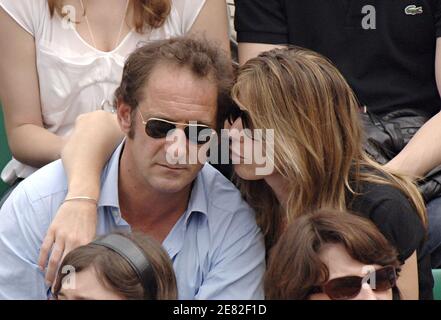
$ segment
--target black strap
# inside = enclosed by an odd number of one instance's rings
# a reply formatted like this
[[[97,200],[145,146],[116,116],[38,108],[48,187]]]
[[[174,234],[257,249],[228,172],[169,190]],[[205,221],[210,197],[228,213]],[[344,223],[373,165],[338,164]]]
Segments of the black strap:
[[[112,250],[118,254],[128,262],[135,272],[140,280],[145,292],[145,296],[150,299],[155,300],[157,295],[157,285],[153,268],[142,250],[132,241],[128,238],[118,234],[110,234],[100,239],[95,240],[92,244],[103,246]]]

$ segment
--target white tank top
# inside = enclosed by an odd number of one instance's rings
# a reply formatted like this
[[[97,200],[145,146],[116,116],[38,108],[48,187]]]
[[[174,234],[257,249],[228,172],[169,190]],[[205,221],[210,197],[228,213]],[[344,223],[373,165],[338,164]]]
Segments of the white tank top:
[[[47,0],[0,0],[0,5],[20,26],[34,37],[36,48],[36,61],[39,81],[41,105],[44,127],[51,132],[60,136],[68,135],[73,128],[76,117],[81,114],[101,109],[111,110],[114,92],[121,80],[124,63],[129,54],[140,45],[150,41],[184,35],[189,31],[205,3],[205,0],[172,0],[172,7],[170,15],[162,27],[146,31],[143,35],[132,29],[112,52],[103,52],[86,43],[71,24],[57,14],[51,18]],[[3,170],[1,176],[2,180],[11,183],[18,177],[25,178],[37,169],[12,159]]]

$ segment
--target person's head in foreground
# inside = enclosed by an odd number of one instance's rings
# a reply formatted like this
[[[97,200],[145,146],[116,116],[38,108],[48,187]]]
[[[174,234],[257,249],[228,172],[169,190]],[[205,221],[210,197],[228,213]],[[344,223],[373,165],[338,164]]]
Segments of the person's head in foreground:
[[[171,261],[162,246],[151,238],[141,234],[125,234],[113,233],[98,238],[90,244],[80,247],[70,252],[64,259],[59,269],[56,282],[53,288],[53,296],[59,300],[146,300],[177,299],[177,293],[176,280]]]
[[[232,90],[232,96],[238,107],[231,112],[230,120],[231,126],[239,131],[246,129],[264,130],[260,133],[253,131],[252,139],[247,139],[246,130],[241,139],[232,138],[232,155],[242,159],[241,164],[234,164],[234,169],[239,181],[239,186],[247,201],[256,209],[258,220],[266,237],[268,246],[275,242],[285,225],[304,213],[323,207],[346,209],[348,196],[355,196],[359,185],[366,182],[391,185],[402,192],[410,200],[424,223],[425,209],[422,199],[415,186],[408,180],[401,176],[390,173],[369,158],[363,149],[363,132],[359,116],[359,104],[355,95],[343,76],[331,62],[321,55],[312,51],[296,47],[284,49],[275,49],[261,54],[240,67],[235,85]],[[273,161],[274,171],[258,174],[258,170],[263,165],[254,158],[256,153],[246,153],[247,144],[252,144],[252,149],[259,148],[259,141],[264,142],[262,147],[270,157],[266,161]]]
[[[399,299],[399,293],[396,283],[399,264],[396,251],[370,221],[354,214],[330,209],[322,209],[296,219],[287,229],[271,251],[265,281],[265,291],[267,299],[322,300],[384,300]]]

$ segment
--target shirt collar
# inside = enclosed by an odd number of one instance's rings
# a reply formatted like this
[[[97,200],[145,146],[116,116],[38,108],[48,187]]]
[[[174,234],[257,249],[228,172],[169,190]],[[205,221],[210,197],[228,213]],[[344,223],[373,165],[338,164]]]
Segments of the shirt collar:
[[[100,198],[98,202],[98,207],[103,207],[105,206],[119,208],[118,179],[119,181],[119,163],[125,140],[116,148],[102,173],[101,178],[101,194]]]

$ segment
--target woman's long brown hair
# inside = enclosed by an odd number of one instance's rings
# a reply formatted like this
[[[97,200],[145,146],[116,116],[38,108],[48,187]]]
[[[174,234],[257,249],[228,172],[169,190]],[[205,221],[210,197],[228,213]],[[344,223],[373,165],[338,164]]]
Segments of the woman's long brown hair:
[[[306,49],[292,47],[288,49],[277,49],[263,53],[248,62],[239,69],[237,81],[232,90],[232,96],[236,103],[249,113],[254,128],[261,129],[274,129],[274,167],[278,174],[282,175],[287,184],[288,198],[286,208],[282,208],[272,191],[264,180],[256,181],[245,181],[238,178],[238,184],[245,198],[256,210],[258,221],[265,235],[267,247],[275,243],[283,227],[306,212],[324,207],[331,207],[345,210],[348,204],[346,199],[348,195],[356,195],[357,187],[364,182],[390,185],[400,190],[413,205],[422,221],[426,222],[425,206],[422,197],[411,180],[402,175],[392,172],[370,159],[363,148],[363,132],[359,116],[359,104],[354,93],[342,75],[331,62],[319,54]]]
[[[137,32],[142,33],[146,26],[152,28],[157,28],[163,25],[170,13],[171,9],[171,4],[170,0],[131,0],[134,14],[133,19],[133,24],[135,27]],[[62,17],[62,8],[63,0],[48,0],[49,9],[52,17],[56,10]]]

